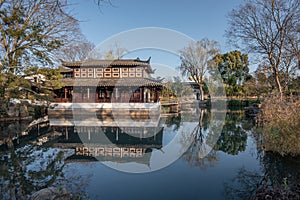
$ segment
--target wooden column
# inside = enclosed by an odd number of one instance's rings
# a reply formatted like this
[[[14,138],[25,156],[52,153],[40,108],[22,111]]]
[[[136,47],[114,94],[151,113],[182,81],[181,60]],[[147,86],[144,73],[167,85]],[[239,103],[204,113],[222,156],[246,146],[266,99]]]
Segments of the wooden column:
[[[68,129],[67,125],[65,128],[66,140],[70,139],[69,138]]]
[[[120,140],[119,139],[119,134],[118,136],[119,132],[119,129],[117,127],[116,134],[116,141]]]
[[[100,88],[96,88],[96,99],[95,97],[97,103],[98,101],[99,103],[99,98]]]
[[[74,90],[72,86],[70,89],[70,100],[72,103],[73,99],[73,92]]]
[[[140,102],[144,101],[143,100],[143,88],[141,86],[140,91]]]
[[[65,86],[64,91],[64,97],[66,100],[67,96],[67,88]]]

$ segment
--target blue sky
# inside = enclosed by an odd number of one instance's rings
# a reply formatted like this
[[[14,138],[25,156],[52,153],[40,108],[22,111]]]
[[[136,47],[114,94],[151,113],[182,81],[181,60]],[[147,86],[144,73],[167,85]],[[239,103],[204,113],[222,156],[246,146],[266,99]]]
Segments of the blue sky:
[[[156,27],[165,28],[177,31],[195,40],[199,40],[206,37],[211,40],[215,40],[220,43],[222,53],[235,49],[226,44],[226,39],[224,36],[227,25],[227,20],[226,15],[234,8],[240,4],[243,0],[185,0],[187,1],[177,0],[110,0],[113,6],[106,4],[99,9],[96,5],[94,0],[73,0],[72,11],[76,18],[80,20],[80,25],[83,33],[87,39],[97,45],[112,36],[121,32],[137,28],[150,27]],[[152,57],[151,62],[171,66],[178,65],[178,57],[159,51],[141,50],[129,54],[125,56],[126,58],[139,56],[142,59],[146,59],[150,56]],[[122,41],[117,41],[122,46]]]

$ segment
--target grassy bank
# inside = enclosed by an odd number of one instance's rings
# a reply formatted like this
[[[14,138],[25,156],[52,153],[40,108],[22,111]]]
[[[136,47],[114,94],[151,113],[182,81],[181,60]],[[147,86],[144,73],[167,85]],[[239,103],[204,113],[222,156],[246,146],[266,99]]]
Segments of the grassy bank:
[[[258,128],[258,132],[262,137],[262,146],[266,151],[270,151],[278,153],[282,155],[288,155],[295,156],[300,155],[300,98],[297,99],[293,98],[286,99],[282,101],[275,97],[264,99],[262,103],[262,109],[258,116],[259,127]]]

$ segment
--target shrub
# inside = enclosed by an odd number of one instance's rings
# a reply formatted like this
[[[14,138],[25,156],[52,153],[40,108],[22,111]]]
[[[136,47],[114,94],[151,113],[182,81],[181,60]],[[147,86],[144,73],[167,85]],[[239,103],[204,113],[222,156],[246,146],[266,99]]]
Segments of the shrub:
[[[300,99],[295,99],[291,98],[280,101],[277,97],[271,97],[266,99],[262,103],[262,109],[258,116],[258,120],[260,123],[261,128],[260,128],[262,136],[263,141],[263,145],[266,151],[271,151],[276,152],[282,155],[291,155],[293,156],[300,155],[300,109]]]

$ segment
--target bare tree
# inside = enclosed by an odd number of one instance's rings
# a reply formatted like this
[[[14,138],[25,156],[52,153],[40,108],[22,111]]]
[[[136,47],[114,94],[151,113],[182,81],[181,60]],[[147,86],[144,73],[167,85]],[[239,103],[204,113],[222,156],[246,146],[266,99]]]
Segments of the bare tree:
[[[69,35],[75,35],[80,32],[77,20],[72,17],[66,10],[68,5],[64,1],[52,0],[34,0],[30,1],[20,0],[2,0],[0,3],[0,34],[1,62],[1,71],[6,72],[16,73],[20,66],[36,63],[37,62],[45,64],[52,64],[54,59],[53,51],[68,43]]]
[[[219,52],[219,46],[218,42],[214,41],[211,41],[207,39],[202,39],[202,40],[195,42],[190,43],[189,45],[180,51],[180,53],[181,65],[177,68],[181,71],[183,76],[187,76],[199,85],[200,92],[201,96],[201,100],[204,100],[203,82],[205,74],[206,74],[210,67],[211,61],[214,56]]]
[[[68,6],[67,1],[61,0],[34,0],[30,1],[24,0],[0,0],[0,65],[1,79],[5,80],[4,85],[2,85],[0,96],[6,97],[6,88],[11,84],[16,85],[15,80],[19,79],[16,75],[21,73],[29,66],[36,66],[40,64],[43,66],[50,66],[54,64],[56,60],[57,50],[70,42],[70,36],[75,36],[80,33],[78,22],[67,10]]]
[[[113,2],[112,4],[111,0],[94,0],[96,4],[100,7],[101,7],[106,4],[111,5],[109,6],[113,6]]]
[[[127,52],[129,51],[125,48],[121,47],[120,42],[116,41],[112,46],[111,49],[109,49],[106,53],[105,52],[104,59],[109,60],[119,59],[123,57],[126,52]]]
[[[91,56],[89,55],[94,51],[95,45],[86,39],[84,35],[80,34],[78,34],[67,44],[58,50],[57,54],[57,58],[64,61],[71,61],[69,62],[76,61],[82,61]]]
[[[231,11],[229,15],[229,27],[227,31],[227,35],[231,41],[235,41],[239,45],[243,45],[252,53],[262,54],[268,61],[272,69],[275,82],[276,82],[281,99],[284,96],[279,74],[282,69],[281,65],[283,60],[289,58],[289,60],[297,60],[296,65],[300,65],[299,39],[300,27],[299,19],[300,15],[299,9],[300,1],[298,0],[287,0],[283,1],[279,0],[249,0],[238,8]]]

